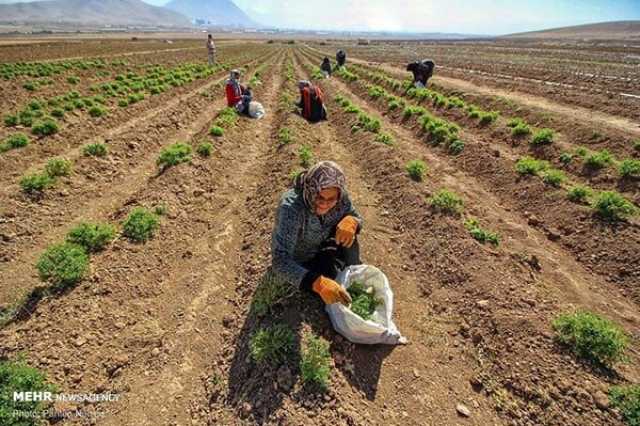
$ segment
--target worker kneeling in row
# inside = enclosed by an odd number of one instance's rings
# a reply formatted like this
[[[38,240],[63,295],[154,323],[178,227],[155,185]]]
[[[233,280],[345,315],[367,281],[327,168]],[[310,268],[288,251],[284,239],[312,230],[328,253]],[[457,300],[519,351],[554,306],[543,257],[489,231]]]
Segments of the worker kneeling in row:
[[[239,70],[235,69],[230,71],[230,78],[227,80],[225,90],[227,101],[227,105],[236,109],[237,112],[241,114],[249,115],[249,106],[252,100],[252,93],[249,87],[246,87],[240,83],[240,78],[241,74]]]
[[[314,85],[310,82],[306,80],[303,80],[298,83],[300,94],[300,101],[296,104],[301,110],[301,115],[310,122],[316,122],[327,119],[327,114],[326,109],[323,103],[323,94],[320,88]]]
[[[252,100],[252,93],[249,87],[246,87],[240,83],[240,71],[233,69],[230,74],[230,78],[227,80],[225,90],[228,106],[235,108],[238,113],[254,118],[261,119],[265,114],[264,107],[258,102]]]
[[[325,77],[326,78],[331,76],[332,71],[331,64],[328,57],[324,57],[320,67],[321,71]]]
[[[363,225],[363,220],[352,204],[346,189],[345,175],[336,163],[329,161],[321,161],[295,178],[292,188],[282,195],[276,214],[276,221],[272,236],[272,262],[273,270],[286,281],[303,289],[317,293],[326,304],[342,303],[348,306],[351,302],[351,298],[346,290],[335,281],[339,270],[347,266],[361,264],[357,236]]]

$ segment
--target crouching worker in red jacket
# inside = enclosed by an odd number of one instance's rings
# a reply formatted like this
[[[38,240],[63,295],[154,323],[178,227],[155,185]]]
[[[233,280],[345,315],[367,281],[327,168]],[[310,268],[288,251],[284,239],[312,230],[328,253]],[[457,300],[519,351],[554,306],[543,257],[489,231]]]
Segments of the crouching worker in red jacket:
[[[300,101],[296,104],[301,110],[301,115],[310,122],[316,122],[327,119],[327,113],[323,101],[323,94],[320,88],[313,85],[308,80],[303,80],[298,82],[298,86],[300,91]]]
[[[230,78],[227,80],[225,89],[228,106],[236,109],[238,113],[248,115],[249,109],[249,105],[252,99],[252,94],[250,88],[240,84],[240,70],[235,69],[230,72]]]

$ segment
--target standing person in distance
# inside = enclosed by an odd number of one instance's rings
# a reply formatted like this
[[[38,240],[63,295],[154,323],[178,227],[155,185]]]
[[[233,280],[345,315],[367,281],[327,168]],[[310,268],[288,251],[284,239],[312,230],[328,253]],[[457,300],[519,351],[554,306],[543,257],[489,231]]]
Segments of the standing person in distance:
[[[208,60],[209,66],[213,66],[215,62],[215,57],[216,49],[215,44],[213,38],[211,34],[208,34],[207,45],[208,56]]]

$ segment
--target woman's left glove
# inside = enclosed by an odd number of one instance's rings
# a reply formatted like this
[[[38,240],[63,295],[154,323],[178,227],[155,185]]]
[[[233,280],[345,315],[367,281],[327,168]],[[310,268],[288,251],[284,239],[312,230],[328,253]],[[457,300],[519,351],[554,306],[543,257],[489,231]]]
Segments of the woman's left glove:
[[[338,245],[342,245],[348,248],[352,245],[355,240],[355,236],[357,231],[358,225],[357,219],[352,216],[346,216],[338,223],[335,238]]]

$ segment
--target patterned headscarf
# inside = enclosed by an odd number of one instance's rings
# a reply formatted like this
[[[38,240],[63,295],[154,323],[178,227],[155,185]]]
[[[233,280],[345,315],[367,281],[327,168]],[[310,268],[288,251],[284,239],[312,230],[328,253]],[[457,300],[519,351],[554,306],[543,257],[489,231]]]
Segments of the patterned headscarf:
[[[294,185],[297,190],[302,192],[305,204],[309,209],[313,211],[315,207],[315,200],[317,196],[322,190],[333,187],[338,188],[340,193],[339,197],[341,198],[345,192],[346,184],[344,172],[335,162],[329,161],[321,161],[313,166],[309,169],[301,173],[296,177]]]

